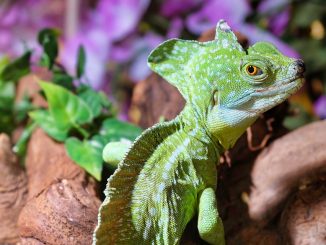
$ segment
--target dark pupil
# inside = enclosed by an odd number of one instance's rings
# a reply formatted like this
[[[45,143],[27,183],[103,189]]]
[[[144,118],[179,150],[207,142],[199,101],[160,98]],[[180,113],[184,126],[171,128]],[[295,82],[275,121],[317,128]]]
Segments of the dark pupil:
[[[248,70],[249,73],[253,73],[254,71],[254,67],[253,66],[249,66],[248,69]]]

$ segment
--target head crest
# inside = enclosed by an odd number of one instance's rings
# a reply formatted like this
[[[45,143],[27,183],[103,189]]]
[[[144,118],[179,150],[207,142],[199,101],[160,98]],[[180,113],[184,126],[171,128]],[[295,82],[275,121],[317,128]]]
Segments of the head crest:
[[[228,49],[236,49],[240,51],[243,51],[243,49],[239,43],[238,42],[237,38],[233,32],[232,31],[230,27],[225,20],[220,20],[217,24],[216,29],[215,40],[217,40],[223,48]]]

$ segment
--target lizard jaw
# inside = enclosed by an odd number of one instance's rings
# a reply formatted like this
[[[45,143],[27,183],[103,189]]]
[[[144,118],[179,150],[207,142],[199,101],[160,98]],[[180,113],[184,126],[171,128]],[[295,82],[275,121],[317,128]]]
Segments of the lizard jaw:
[[[231,104],[224,105],[224,107],[228,108],[229,109],[234,109],[238,108],[239,105],[243,105],[250,101],[253,98],[257,97],[257,98],[274,96],[275,95],[280,94],[278,95],[285,94],[290,95],[294,93],[300,88],[304,81],[304,77],[300,74],[295,76],[278,81],[276,84],[267,88],[263,88],[252,90],[254,91],[249,91],[240,98],[235,101]],[[246,110],[250,110],[247,107]]]
[[[293,94],[294,93],[300,88],[303,83],[304,78],[302,74],[300,74],[280,81],[275,84],[275,85],[265,88],[260,89],[256,89],[254,93],[251,94],[254,96],[260,97],[271,96],[283,93],[289,94]],[[286,82],[284,84],[284,81],[288,81]]]

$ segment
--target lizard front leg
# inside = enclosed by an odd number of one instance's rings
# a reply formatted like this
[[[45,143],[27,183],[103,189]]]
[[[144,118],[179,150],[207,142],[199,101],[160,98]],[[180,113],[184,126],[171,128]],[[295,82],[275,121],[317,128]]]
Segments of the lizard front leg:
[[[214,189],[210,187],[203,190],[199,196],[199,200],[198,223],[198,228],[200,236],[202,239],[211,244],[218,245],[225,245],[224,234],[224,229],[221,218],[220,219],[217,207],[217,202]]]

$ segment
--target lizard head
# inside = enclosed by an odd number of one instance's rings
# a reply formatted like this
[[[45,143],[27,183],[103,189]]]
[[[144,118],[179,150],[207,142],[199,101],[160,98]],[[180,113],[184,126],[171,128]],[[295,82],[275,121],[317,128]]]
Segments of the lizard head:
[[[290,58],[282,54],[276,47],[269,43],[263,42],[259,42],[250,47],[248,50],[241,55],[233,56],[231,60],[226,60],[222,69],[224,72],[221,80],[212,94],[211,105],[208,111],[207,120],[207,125],[210,132],[218,138],[222,146],[227,149],[233,146],[236,141],[241,135],[258,117],[261,114],[284,101],[301,87],[304,81],[303,76],[305,69],[304,64],[302,60]]]
[[[257,115],[262,113],[282,102],[299,89],[303,83],[303,75],[305,70],[305,66],[302,60],[290,58],[279,52],[276,47],[269,43],[265,42],[259,42],[250,47],[244,56],[239,56],[232,61],[233,67],[232,76],[237,78],[220,84],[220,89],[216,91],[215,100],[219,97],[217,102],[220,108],[226,108],[231,109],[244,110],[252,114]]]
[[[166,41],[153,50],[148,59],[149,67],[177,87],[185,99],[190,117],[197,118],[204,123],[209,132],[219,140],[221,145],[226,149],[232,146],[240,136],[258,117],[262,113],[279,104],[300,88],[303,82],[304,65],[303,61],[290,58],[284,55],[272,44],[264,42],[257,43],[246,50],[241,47],[235,35],[225,21],[221,20],[217,23],[215,40],[201,43],[196,41],[173,39]]]

